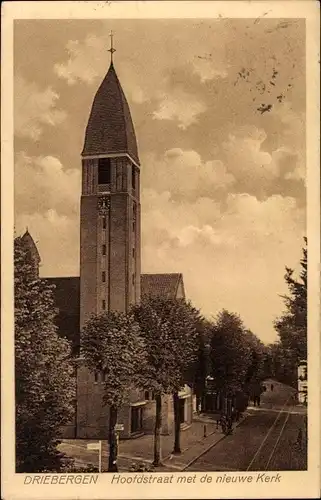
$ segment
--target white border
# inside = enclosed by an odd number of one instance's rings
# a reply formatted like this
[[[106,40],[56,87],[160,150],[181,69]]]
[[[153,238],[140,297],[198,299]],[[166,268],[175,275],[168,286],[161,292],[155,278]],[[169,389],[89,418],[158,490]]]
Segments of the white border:
[[[319,114],[320,105],[319,96],[319,8],[315,1],[298,1],[244,2],[240,1],[212,2],[197,1],[193,2],[151,2],[8,2],[2,5],[2,194],[1,202],[2,212],[2,314],[1,318],[2,344],[2,422],[2,496],[5,500],[27,498],[40,499],[85,498],[156,498],[293,498],[318,497],[320,493],[320,329],[319,319],[320,267],[320,233]],[[169,485],[127,485],[111,486],[111,474],[102,475],[96,485],[63,486],[55,485],[23,486],[25,474],[14,474],[14,441],[13,310],[13,99],[13,19],[72,19],[133,18],[149,19],[164,18],[214,18],[220,16],[234,18],[255,18],[263,16],[269,18],[306,18],[307,84],[307,156],[308,174],[307,231],[309,246],[309,265],[308,269],[309,289],[308,293],[309,309],[308,317],[309,361],[309,456],[307,472],[282,472],[282,484],[269,483],[265,484],[217,484],[213,482],[207,485],[191,484],[177,486]],[[219,473],[209,473],[214,479]],[[195,473],[199,478],[203,473]]]

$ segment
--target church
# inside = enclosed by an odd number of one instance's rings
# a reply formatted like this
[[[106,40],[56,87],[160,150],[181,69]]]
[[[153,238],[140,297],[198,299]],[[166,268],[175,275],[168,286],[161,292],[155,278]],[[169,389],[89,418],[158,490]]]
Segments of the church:
[[[72,341],[73,351],[78,360],[75,378],[76,396],[74,420],[62,430],[65,438],[108,439],[108,408],[103,405],[104,373],[90,373],[84,365],[81,355],[81,330],[90,315],[112,310],[126,312],[131,305],[139,302],[143,296],[158,296],[174,298],[185,298],[185,292],[182,274],[141,274],[141,240],[140,163],[135,131],[128,103],[116,73],[113,61],[114,47],[110,47],[111,61],[107,73],[95,95],[89,117],[81,156],[82,166],[82,183],[80,205],[80,277],[44,277],[54,288],[55,303],[59,312],[56,320],[60,334]],[[155,414],[155,402],[151,393],[144,391],[135,391],[131,396],[130,403],[119,410],[118,422],[123,429],[120,433],[120,438],[133,438],[153,431]],[[191,388],[186,385],[180,393],[180,416],[182,430],[192,424],[193,405]],[[162,434],[172,433],[174,423],[172,396],[165,396],[163,403],[163,415]],[[22,238],[35,257],[35,262],[39,267],[40,258],[35,244],[28,230]]]

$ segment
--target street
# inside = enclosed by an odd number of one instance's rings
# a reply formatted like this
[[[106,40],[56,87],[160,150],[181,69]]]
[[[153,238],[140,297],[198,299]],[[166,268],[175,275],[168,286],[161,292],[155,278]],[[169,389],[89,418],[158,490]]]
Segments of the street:
[[[261,407],[249,408],[247,417],[235,430],[233,434],[223,439],[188,466],[185,470],[192,471],[244,471],[281,470],[305,470],[307,466],[305,430],[305,422],[306,414],[303,408],[290,405],[291,395],[291,389],[274,382],[275,387],[273,392],[269,391],[263,394]]]
[[[195,421],[189,430],[183,432],[181,438],[182,454],[177,456],[171,456],[173,441],[173,436],[162,436],[162,448],[163,466],[157,470],[164,471],[240,471],[289,470],[305,470],[307,466],[307,447],[305,427],[306,423],[306,408],[296,404],[293,389],[276,381],[267,380],[265,384],[268,390],[262,394],[260,407],[249,406],[242,421],[234,430],[233,434],[228,436],[223,435],[220,428],[216,428],[215,420],[209,420],[206,424],[208,436],[203,437],[204,425],[205,420]],[[151,465],[153,458],[153,435],[145,435],[136,440],[125,440],[120,442],[118,461],[119,469],[124,472],[129,471],[132,465],[142,463]],[[87,450],[87,440],[64,440],[59,449],[68,455],[74,458],[79,466],[90,464],[98,465],[98,455],[96,451]],[[108,451],[108,441],[103,441],[102,454],[103,470],[107,469]],[[273,392],[270,388],[273,383]]]

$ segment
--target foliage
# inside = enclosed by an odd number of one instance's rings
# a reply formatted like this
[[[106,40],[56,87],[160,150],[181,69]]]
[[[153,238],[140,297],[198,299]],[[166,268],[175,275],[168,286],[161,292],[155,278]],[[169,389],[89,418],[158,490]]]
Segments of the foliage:
[[[302,250],[302,257],[300,262],[301,270],[297,280],[294,276],[294,270],[286,267],[285,280],[289,290],[289,296],[283,296],[285,302],[286,310],[282,316],[276,320],[275,327],[278,333],[283,349],[291,351],[297,362],[300,359],[306,359],[307,353],[307,239],[305,238],[305,245]]]
[[[217,390],[223,393],[232,395],[242,390],[246,381],[252,361],[251,356],[253,352],[251,348],[249,340],[250,336],[249,332],[246,332],[242,321],[238,315],[224,310],[218,314],[218,316],[212,327],[211,350],[210,354],[211,364],[211,373]]]
[[[133,463],[130,468],[129,472],[154,472],[154,468],[152,464],[144,463]]]
[[[145,365],[145,348],[140,333],[139,325],[135,321],[133,316],[120,312],[116,311],[93,316],[89,319],[82,330],[81,339],[81,354],[87,367],[92,371],[101,371],[105,373],[104,394],[104,403],[107,405],[113,405],[119,408],[128,397],[131,390],[139,384],[138,374]]]
[[[245,385],[251,386],[251,384],[256,383],[260,383],[265,378],[264,367],[264,363],[266,352],[265,346],[254,333],[247,329],[244,333],[245,338],[250,350],[250,359],[245,378]]]
[[[56,314],[52,292],[52,287],[39,277],[30,258],[28,250],[21,237],[16,237],[14,243],[15,340],[15,372],[16,384],[15,388],[16,406],[16,467],[18,472],[39,472],[51,470],[59,470],[62,465],[63,455],[57,451],[56,447],[59,442],[60,431],[61,427],[69,422],[73,413],[73,403],[75,395],[74,378],[74,367],[70,356],[71,346],[66,339],[59,337],[54,322]]]
[[[155,311],[162,324],[166,329],[167,333],[166,344],[166,352],[167,362],[171,370],[173,381],[173,385],[172,390],[179,391],[186,382],[192,382],[194,377],[194,372],[197,360],[198,336],[197,326],[200,321],[200,312],[184,299],[175,299],[158,297],[154,298],[151,297],[145,300],[144,305],[146,305]]]
[[[268,361],[269,365],[268,376],[276,379],[283,383],[296,387],[297,383],[297,359],[295,353],[289,349],[284,349],[281,342],[277,342],[268,346]]]
[[[147,367],[142,375],[142,380],[145,385],[146,389],[153,390],[156,394],[156,414],[154,434],[154,465],[159,465],[160,447],[161,405],[161,395],[173,393],[174,401],[175,425],[175,451],[179,451],[179,437],[180,427],[178,411],[178,393],[186,381],[192,381],[194,377],[193,373],[196,366],[198,345],[197,340],[198,336],[197,325],[200,321],[199,312],[183,299],[175,299],[156,297],[149,297],[144,299],[142,305],[133,307],[133,313],[140,326],[146,347],[147,355]]]
[[[92,371],[103,371],[105,376],[103,402],[109,406],[109,463],[108,468],[109,472],[117,471],[117,442],[115,426],[116,426],[119,407],[129,398],[130,392],[140,384],[139,376],[144,370],[146,363],[145,348],[138,323],[134,319],[133,315],[115,311],[111,311],[90,318],[83,328],[81,340],[81,354],[87,367]]]
[[[146,390],[152,391],[156,394],[169,394],[176,388],[179,383],[175,369],[175,356],[173,350],[173,341],[168,322],[160,317],[155,309],[155,301],[146,300],[140,305],[133,306],[132,313],[136,321],[140,327],[140,334],[143,339],[145,346],[146,362],[140,371],[140,385]]]

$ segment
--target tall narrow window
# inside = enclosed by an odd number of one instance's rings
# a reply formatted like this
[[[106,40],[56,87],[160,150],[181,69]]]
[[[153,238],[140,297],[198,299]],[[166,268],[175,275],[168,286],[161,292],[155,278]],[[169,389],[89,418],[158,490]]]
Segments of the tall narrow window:
[[[98,184],[110,184],[111,180],[111,165],[110,158],[100,158],[98,161]]]
[[[95,371],[94,374],[94,380],[97,384],[98,380],[98,372]]]
[[[106,273],[104,270],[102,273],[102,282],[105,282],[106,280]]]
[[[132,255],[134,259],[135,257],[135,248],[132,249]]]
[[[106,308],[106,301],[104,300],[102,300],[102,309],[105,310]]]
[[[135,189],[136,181],[136,170],[134,165],[132,165],[132,188]]]
[[[106,244],[103,244],[102,247],[102,255],[106,255]]]
[[[102,225],[103,229],[106,229],[106,217],[104,216],[102,220]]]
[[[132,284],[135,285],[135,274],[133,274],[132,277]]]

